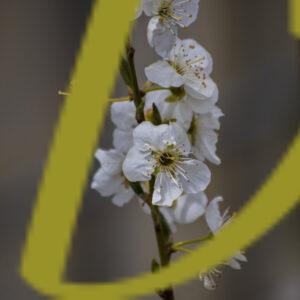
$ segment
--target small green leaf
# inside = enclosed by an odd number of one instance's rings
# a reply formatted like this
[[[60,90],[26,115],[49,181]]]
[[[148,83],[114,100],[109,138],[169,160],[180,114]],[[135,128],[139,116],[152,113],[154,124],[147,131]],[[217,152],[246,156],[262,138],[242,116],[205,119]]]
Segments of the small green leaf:
[[[153,273],[157,272],[160,268],[160,266],[156,260],[154,258],[151,263],[151,269],[152,273]]]
[[[196,142],[196,138],[197,128],[196,121],[194,113],[193,115],[192,121],[190,127],[191,128],[189,128],[187,133],[190,138],[191,144],[194,146]]]
[[[162,231],[163,235],[165,239],[165,241],[169,241],[169,239],[171,235],[171,231],[167,222],[164,217],[160,212],[158,209],[158,212],[160,220]]]
[[[165,99],[166,102],[172,103],[180,101],[185,95],[185,93],[184,88],[180,87],[170,87],[170,90],[172,94]]]
[[[181,99],[178,98],[178,96],[172,94],[168,96],[165,100],[166,102],[171,103],[177,102]]]
[[[152,122],[154,125],[158,125],[162,124],[162,119],[159,111],[156,105],[155,104],[154,102],[152,105]]]
[[[144,192],[139,182],[129,182],[129,184],[133,191],[138,195],[140,195],[144,194]]]
[[[130,87],[132,89],[133,87],[133,83],[132,76],[129,63],[125,57],[122,57],[120,67],[120,72],[123,79],[126,85]]]

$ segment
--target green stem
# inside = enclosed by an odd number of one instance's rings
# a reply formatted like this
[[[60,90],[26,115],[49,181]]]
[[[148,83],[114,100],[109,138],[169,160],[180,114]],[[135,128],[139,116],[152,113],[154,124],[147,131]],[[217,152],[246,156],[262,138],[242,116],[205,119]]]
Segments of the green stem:
[[[173,245],[172,248],[172,250],[176,251],[175,252],[179,251],[183,252],[192,253],[192,250],[185,248]]]
[[[65,96],[71,95],[70,94],[70,93],[59,90],[58,93],[58,95]]]
[[[133,100],[136,107],[136,118],[139,124],[140,123],[144,121],[145,121],[144,112],[143,114],[144,105],[139,87],[136,72],[134,60],[135,51],[133,47],[129,46],[127,46],[127,57],[128,63],[130,70],[131,75],[132,85]]]
[[[131,100],[130,96],[123,96],[125,97],[113,98],[109,100],[111,103],[118,102],[126,102]]]
[[[171,240],[170,231],[166,222],[160,212],[157,206],[152,205],[152,199],[154,188],[155,176],[152,176],[150,183],[149,194],[145,195],[139,183],[130,183],[131,187],[135,193],[145,201],[149,206],[151,210],[151,214],[154,226],[155,233],[158,247],[161,266],[164,267],[169,265],[172,253],[171,244],[172,246]],[[142,98],[145,91],[140,91],[136,74],[134,59],[135,50],[128,44],[126,51],[128,65],[129,69],[130,77],[130,85],[132,92],[133,99],[136,109],[136,119],[138,123],[145,121],[144,110],[144,103]],[[174,293],[172,287],[166,289],[158,292],[160,297],[165,300],[174,300]]]
[[[165,222],[166,222],[160,212],[157,206],[153,205],[151,201],[154,189],[155,176],[153,176],[150,182],[150,190],[149,199],[148,203],[150,204],[151,212],[155,233],[158,248],[159,252],[160,262],[162,267],[165,267],[169,265],[172,253],[171,244],[171,235],[168,226]],[[165,300],[174,300],[174,293],[172,287],[166,289],[159,292],[160,297]]]
[[[169,238],[164,231],[164,229],[162,223],[162,217],[157,207],[158,206],[152,206],[151,209],[151,214],[155,231],[156,238],[158,247],[161,265],[163,267],[165,267],[169,265],[171,257],[171,251]],[[174,300],[174,293],[172,287],[171,287],[159,292],[160,297],[165,300]]]
[[[151,214],[155,231],[156,237],[159,253],[160,258],[161,266],[166,266],[169,264],[170,258],[169,243],[162,227],[161,216],[157,207],[152,205],[151,210]]]
[[[187,245],[196,244],[210,239],[213,238],[213,234],[211,234],[207,235],[207,236],[194,239],[181,242],[177,243],[172,246],[173,249],[182,247],[183,246]]]
[[[149,88],[143,89],[143,92],[146,93],[154,91],[169,90],[170,90],[169,88],[157,87],[151,87]]]

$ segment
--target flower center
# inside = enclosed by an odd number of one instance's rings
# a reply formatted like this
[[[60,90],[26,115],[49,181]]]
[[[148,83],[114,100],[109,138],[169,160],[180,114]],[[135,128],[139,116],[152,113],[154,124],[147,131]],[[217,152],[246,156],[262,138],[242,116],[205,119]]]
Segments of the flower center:
[[[159,163],[163,166],[169,166],[175,162],[176,158],[172,153],[166,152],[164,152],[160,154],[158,158]]]
[[[193,60],[190,58],[188,56],[184,49],[183,48],[183,53],[177,53],[174,55],[174,59],[173,61],[169,61],[169,63],[179,75],[183,76],[187,78],[191,78],[191,79],[195,78],[200,81],[203,87],[206,88],[206,81],[207,77],[206,74],[203,69],[202,65],[205,60],[205,57],[201,56],[197,57]]]
[[[191,158],[187,157],[182,153],[181,148],[173,144],[169,144],[165,150],[161,151],[156,151],[152,154],[154,157],[156,161],[156,172],[164,172],[168,174],[170,178],[172,178],[175,183],[177,184],[177,180],[176,179],[179,174],[186,178],[187,180],[185,169],[184,171],[183,165],[189,163],[190,159]]]
[[[162,2],[158,10],[158,15],[164,18],[166,18],[170,16],[171,14],[171,7],[172,1],[162,1]]]
[[[128,189],[130,188],[130,183],[128,179],[123,175],[123,182],[122,183],[125,188]]]
[[[194,147],[196,143],[196,136],[197,130],[200,130],[197,128],[197,124],[195,115],[194,114],[191,122],[190,127],[188,131],[188,135],[190,138],[191,143]]]
[[[165,100],[166,102],[170,103],[174,103],[180,101],[184,98],[186,94],[184,88],[182,87],[170,87],[169,89],[171,93]]]
[[[178,61],[168,61],[170,65],[174,68],[177,73],[182,76],[185,74],[186,70],[186,65],[184,64],[182,64]],[[177,55],[175,55],[175,58],[177,58]]]

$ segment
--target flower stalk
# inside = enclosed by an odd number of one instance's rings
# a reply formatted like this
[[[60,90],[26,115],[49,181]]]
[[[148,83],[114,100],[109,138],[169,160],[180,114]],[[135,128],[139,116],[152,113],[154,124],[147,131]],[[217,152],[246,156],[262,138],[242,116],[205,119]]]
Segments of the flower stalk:
[[[128,40],[120,65],[120,73],[128,89],[128,96],[108,100],[111,104],[111,119],[115,126],[113,134],[113,148],[108,150],[98,149],[95,155],[101,166],[94,175],[91,187],[105,197],[112,197],[112,203],[120,207],[137,198],[144,211],[151,215],[160,259],[152,259],[151,268],[153,274],[170,264],[172,254],[178,252],[189,253],[193,251],[190,246],[209,240],[224,226],[230,221],[227,209],[222,214],[219,206],[223,199],[219,196],[209,201],[205,191],[211,180],[211,172],[205,161],[218,165],[222,162],[216,153],[220,123],[219,118],[223,116],[221,109],[216,105],[219,93],[217,85],[211,77],[213,66],[212,56],[202,46],[192,39],[181,40],[177,35],[177,27],[186,27],[195,21],[198,13],[199,0],[146,0],[141,2],[141,7],[137,11],[137,18],[144,12],[150,19],[147,31],[148,42],[162,58],[145,68],[146,82],[140,88],[135,65],[135,50]],[[204,216],[211,234],[195,239],[174,243],[172,235],[176,230],[178,224],[189,224]],[[214,277],[219,277],[220,271],[217,267],[199,276],[205,288],[212,290],[217,286]],[[238,252],[222,264],[237,270],[241,268],[241,262],[248,261],[242,252]],[[156,291],[162,300],[174,300],[173,287]],[[67,95],[68,91],[60,91],[59,95]]]
[[[132,46],[128,45],[127,45],[126,49],[127,61],[130,74],[130,87],[132,90],[133,95],[133,99],[136,109],[136,118],[138,123],[145,121],[143,110],[144,108],[144,103],[142,99],[142,95],[140,90],[139,87],[136,72],[135,64],[134,60],[135,50]]]
[[[197,244],[211,239],[213,238],[213,234],[211,232],[210,234],[204,237],[200,237],[198,238],[185,241],[177,243],[173,245],[172,244],[172,249],[177,249],[184,246],[193,244]]]
[[[150,207],[152,220],[154,228],[160,260],[160,267],[165,267],[169,265],[172,253],[172,241],[171,232],[168,225],[159,210],[158,207],[152,204],[152,199],[154,190],[155,176],[154,175],[149,183],[149,195],[145,194],[140,184],[131,182],[130,183],[131,188],[138,196],[144,200],[146,204]],[[144,111],[144,103],[142,99],[142,95],[144,92],[139,89],[134,60],[135,51],[133,47],[127,44],[126,51],[126,60],[123,59],[121,68],[124,69],[121,72],[124,82],[129,86],[132,92],[132,96],[136,109],[136,119],[139,124],[145,120]],[[158,291],[158,295],[165,300],[174,300],[174,293],[172,287],[170,287],[164,290]],[[154,110],[157,114],[155,119],[157,124],[161,123],[161,118],[156,107],[153,105]],[[124,72],[125,68],[126,72]]]
[[[129,96],[123,96],[125,97],[114,98],[109,100],[111,103],[120,102],[124,102],[131,101],[131,97]]]
[[[151,204],[152,194],[153,196],[155,177],[153,176],[150,182],[150,188],[149,199],[148,204],[150,204],[151,210],[151,214],[155,232],[157,244],[159,252],[160,260],[161,267],[165,267],[169,265],[172,253],[171,247],[172,243],[172,238],[170,230],[164,218],[160,212],[157,206]],[[165,300],[174,300],[174,292],[171,286],[166,289],[158,292],[160,297]]]

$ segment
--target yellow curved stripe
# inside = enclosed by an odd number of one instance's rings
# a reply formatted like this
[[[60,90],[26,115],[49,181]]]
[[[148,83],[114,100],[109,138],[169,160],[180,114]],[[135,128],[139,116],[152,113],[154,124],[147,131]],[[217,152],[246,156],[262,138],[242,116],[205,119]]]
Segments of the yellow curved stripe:
[[[87,184],[86,180],[104,117],[110,92],[113,86],[120,56],[124,48],[125,39],[130,31],[130,20],[134,19],[134,11],[133,7],[137,6],[138,0],[102,0],[95,2],[92,13],[72,77],[72,88],[65,102],[51,147],[43,178],[39,190],[23,258],[22,269],[23,276],[33,285],[42,291],[55,292],[60,283],[71,239],[80,205],[83,188]]]
[[[289,0],[289,28],[290,32],[294,35],[295,38],[300,39],[300,0]]]
[[[124,44],[124,40],[130,29],[130,25],[138,0],[115,1],[109,0],[102,0],[96,2],[73,76],[73,85],[71,94],[67,97],[55,135],[39,191],[31,225],[23,255],[21,274],[30,285],[40,292],[61,299],[104,299],[117,300],[149,294],[172,283],[179,284],[194,277],[198,272],[202,272],[233,254],[236,250],[245,248],[264,234],[282,218],[299,201],[300,193],[298,170],[300,165],[300,136],[298,135],[289,151],[262,188],[254,196],[249,203],[225,229],[213,240],[208,242],[196,251],[173,263],[170,267],[155,274],[144,274],[139,277],[108,284],[75,284],[63,282],[63,274],[80,205],[83,188],[87,184],[86,180],[97,139],[103,120],[109,93],[113,84],[118,65],[118,59]]]

